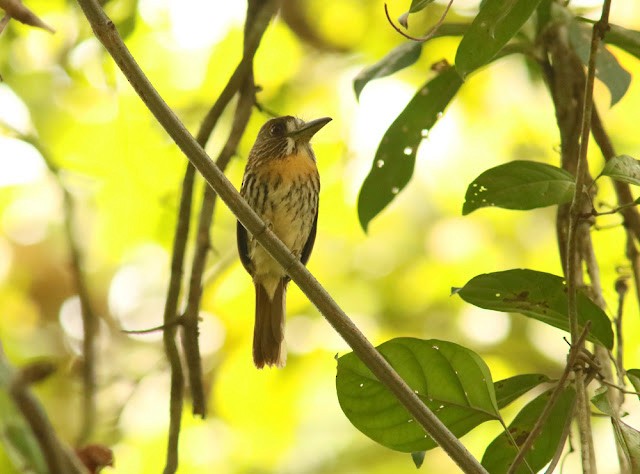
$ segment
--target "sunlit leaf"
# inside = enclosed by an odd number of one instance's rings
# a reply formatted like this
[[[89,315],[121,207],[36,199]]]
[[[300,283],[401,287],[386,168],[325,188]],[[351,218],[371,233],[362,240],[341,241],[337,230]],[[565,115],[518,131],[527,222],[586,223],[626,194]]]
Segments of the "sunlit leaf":
[[[604,176],[608,176],[618,181],[640,186],[640,162],[632,157],[627,155],[619,155],[607,161],[600,175]]]
[[[604,39],[606,43],[614,45],[626,51],[636,57],[640,59],[640,31],[632,30],[616,25],[610,25],[610,29],[606,34]]]
[[[455,64],[460,76],[464,78],[470,73],[482,66],[489,63],[497,54],[518,31],[534,12],[540,0],[487,0],[482,2],[480,11],[472,23],[470,28],[464,36],[458,48],[455,60]]]
[[[616,443],[621,448],[628,460],[631,468],[631,473],[636,473],[640,472],[640,432],[627,424],[620,420],[613,420],[613,425]]]
[[[635,390],[635,391],[640,393],[640,369],[630,369],[626,371],[626,373],[628,378]],[[640,398],[640,395],[637,396]]]
[[[549,382],[550,380],[546,375],[540,374],[522,374],[495,382],[494,385],[496,395],[497,405],[501,409],[508,405],[513,401],[532,389],[543,383]]]
[[[571,385],[564,389],[542,429],[525,458],[526,461],[533,471],[537,472],[545,466],[552,458],[556,450],[566,423],[572,410],[575,397],[575,391]],[[534,399],[520,411],[508,428],[509,432],[519,447],[524,442],[538,420],[551,394],[551,389]],[[483,456],[482,465],[492,474],[500,474],[508,472],[509,468],[517,453],[517,449],[513,445],[505,433],[501,433],[487,448]],[[531,472],[523,462],[515,472],[518,474]]]
[[[464,301],[479,307],[498,311],[519,313],[569,332],[567,291],[563,277],[527,269],[514,269],[500,272],[479,275],[473,278],[463,287],[455,290]],[[602,309],[590,300],[583,292],[579,291],[577,300],[578,308],[578,322],[581,329],[587,320],[592,322],[588,337],[590,341],[599,343],[610,349],[613,347],[613,333],[609,319]]]
[[[417,12],[425,8],[430,4],[434,2],[434,0],[413,0],[409,10],[401,15],[398,19],[399,23],[406,28],[408,28],[408,18],[409,14]]]
[[[575,178],[568,172],[560,168],[543,163],[528,161],[513,161],[490,169],[479,175],[469,186],[466,193],[462,214],[466,215],[479,208],[495,206],[508,209],[525,210],[565,203],[571,201],[575,188]]]
[[[389,204],[406,185],[412,176],[418,147],[422,139],[426,137],[462,84],[461,79],[454,68],[448,67],[420,88],[417,93],[388,129],[382,139],[375,156],[372,167],[362,186],[358,199],[358,214],[361,225],[366,232],[370,221]]]
[[[400,375],[422,400],[457,437],[461,436],[482,422],[500,419],[490,372],[483,360],[471,350],[450,342],[438,340],[423,340],[412,338],[396,338],[381,344],[378,349]],[[338,358],[336,386],[339,403],[346,416],[356,428],[375,441],[391,449],[406,452],[424,451],[436,447],[435,443],[397,400],[377,379],[355,354],[350,353]]]
[[[419,59],[422,48],[422,43],[414,41],[409,41],[398,46],[393,49],[383,58],[375,64],[365,69],[358,74],[354,80],[354,87],[356,98],[359,98],[360,94],[367,83],[372,80],[390,75],[413,64]]]
[[[596,77],[606,85],[610,92],[611,98],[611,106],[615,105],[624,95],[628,89],[631,81],[631,74],[623,68],[612,53],[602,44],[596,56]],[[570,25],[570,41],[573,48],[576,53],[585,66],[588,65],[591,46],[592,28],[574,18]]]

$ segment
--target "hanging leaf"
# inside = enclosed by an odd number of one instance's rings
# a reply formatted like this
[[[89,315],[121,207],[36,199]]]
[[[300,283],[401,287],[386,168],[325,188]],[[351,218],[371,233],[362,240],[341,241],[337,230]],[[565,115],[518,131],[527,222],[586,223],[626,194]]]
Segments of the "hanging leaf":
[[[371,80],[388,76],[415,63],[419,59],[422,49],[423,43],[413,41],[409,41],[396,47],[377,63],[365,69],[358,74],[354,80],[354,89],[357,100],[365,86]]]
[[[366,232],[370,221],[389,204],[406,185],[412,176],[418,147],[421,141],[435,124],[462,84],[462,81],[454,68],[448,67],[421,88],[385,133],[376,153],[371,170],[363,183],[358,199],[358,214],[361,225]]]
[[[405,28],[408,28],[408,18],[409,14],[417,12],[425,8],[430,4],[434,2],[434,0],[413,0],[410,7],[409,11],[405,12],[398,18],[398,22]]]
[[[438,340],[421,340],[413,338],[396,338],[381,344],[378,349],[400,375],[422,400],[458,438],[485,421],[500,419],[490,372],[483,360],[471,350],[450,342]],[[339,403],[346,416],[356,428],[375,441],[394,450],[412,453],[435,448],[436,444],[391,393],[377,379],[355,354],[350,353],[338,358],[336,386]]]
[[[528,465],[535,472],[541,470],[552,458],[559,442],[566,423],[570,421],[575,397],[575,390],[569,385],[559,397],[542,429],[525,458]],[[507,429],[518,446],[522,445],[538,420],[551,394],[551,390],[549,390],[534,399],[521,410]],[[482,463],[486,470],[492,474],[498,474],[507,473],[518,452],[505,433],[501,433],[487,448],[483,456]],[[527,474],[531,472],[523,462],[515,472],[519,474]]]
[[[489,63],[507,43],[521,28],[534,12],[540,0],[487,0],[481,3],[481,8],[461,42],[458,48],[455,60],[456,68],[462,78],[466,78],[468,74]]]
[[[596,77],[605,84],[609,90],[611,97],[611,106],[615,105],[624,95],[628,89],[631,81],[631,74],[623,68],[612,53],[602,44],[596,55]],[[588,65],[591,47],[592,28],[586,25],[582,22],[575,18],[571,21],[569,29],[570,43],[576,53],[585,66]]]
[[[526,210],[571,202],[575,189],[575,178],[569,172],[557,167],[542,163],[527,161],[514,161],[487,170],[477,177],[469,186],[466,193],[462,213],[466,215],[479,208],[492,206],[509,209]]]
[[[534,388],[541,384],[550,382],[550,379],[546,375],[540,374],[523,374],[495,382],[494,386],[498,408],[502,409],[508,405],[513,401]]]
[[[639,393],[638,397],[640,398],[640,369],[630,369],[626,371],[626,374],[629,380],[633,386],[635,390],[635,391]]]
[[[624,182],[630,184],[640,186],[640,162],[632,157],[627,155],[620,155],[608,160],[599,176],[608,176],[615,180]]]
[[[606,34],[604,40],[607,44],[612,44],[624,50],[639,59],[640,59],[640,31],[632,30],[619,26],[610,24],[610,29]]]
[[[569,332],[567,290],[563,277],[527,269],[514,269],[500,272],[479,275],[471,279],[464,287],[454,290],[464,301],[482,308],[505,312],[519,313]],[[578,322],[581,329],[587,321],[591,321],[591,328],[587,340],[601,344],[610,350],[613,346],[613,333],[610,320],[600,307],[591,301],[583,292],[579,291],[577,300],[578,308]]]
[[[636,473],[640,472],[640,432],[634,428],[620,420],[612,419],[616,444],[621,448],[628,460],[631,468],[631,473]]]

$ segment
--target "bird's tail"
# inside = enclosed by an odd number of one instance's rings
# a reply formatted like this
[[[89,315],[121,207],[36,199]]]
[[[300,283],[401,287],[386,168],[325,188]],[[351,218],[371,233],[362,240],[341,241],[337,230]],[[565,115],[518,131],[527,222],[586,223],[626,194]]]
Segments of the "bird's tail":
[[[286,349],[284,341],[286,288],[285,279],[280,279],[275,289],[272,300],[264,287],[261,283],[255,282],[256,298],[256,303],[253,348],[253,359],[257,368],[262,368],[266,365],[271,366],[284,367],[286,360]]]

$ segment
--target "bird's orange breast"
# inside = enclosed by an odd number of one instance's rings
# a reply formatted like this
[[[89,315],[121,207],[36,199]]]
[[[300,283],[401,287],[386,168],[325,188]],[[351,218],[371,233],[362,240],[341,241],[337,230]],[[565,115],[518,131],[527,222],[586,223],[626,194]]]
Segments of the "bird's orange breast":
[[[269,161],[266,165],[271,173],[274,173],[282,178],[283,181],[292,180],[301,176],[316,174],[317,170],[316,163],[305,148],[302,148],[295,153],[294,153],[283,158]]]

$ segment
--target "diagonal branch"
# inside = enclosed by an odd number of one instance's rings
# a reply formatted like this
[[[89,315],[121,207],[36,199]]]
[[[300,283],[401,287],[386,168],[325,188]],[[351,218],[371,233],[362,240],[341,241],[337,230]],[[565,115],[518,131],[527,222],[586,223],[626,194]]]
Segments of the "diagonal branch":
[[[366,365],[397,398],[425,430],[448,454],[465,473],[486,473],[480,464],[411,389],[364,336],[315,278],[262,221],[189,133],[153,87],[135,61],[119,36],[112,21],[108,18],[96,0],[78,0],[96,36],[103,44],[149,109],[179,147],[243,225],[285,270]]]

